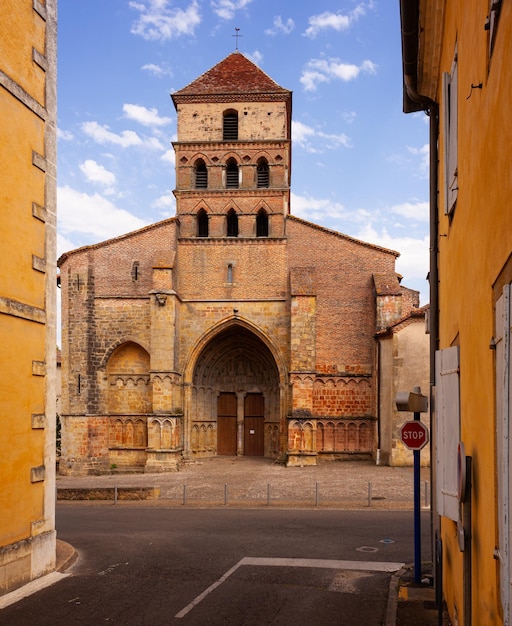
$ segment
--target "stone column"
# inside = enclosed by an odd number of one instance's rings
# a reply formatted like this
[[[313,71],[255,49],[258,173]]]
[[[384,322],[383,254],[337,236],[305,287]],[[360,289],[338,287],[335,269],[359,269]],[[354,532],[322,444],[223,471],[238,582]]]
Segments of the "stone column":
[[[173,288],[173,275],[174,253],[168,258],[159,260],[153,268],[153,288],[150,293],[151,299],[151,331],[150,368],[153,417],[149,419],[147,458],[145,471],[172,471],[177,469],[182,449],[183,417],[183,408],[181,378],[176,369],[176,317],[178,305],[178,297]],[[164,429],[171,429],[174,436],[163,438],[162,434]]]
[[[150,293],[151,297],[151,362],[150,366],[153,392],[153,409],[154,413],[183,414],[179,381],[179,376],[176,371],[176,357],[175,353],[176,337],[176,316],[178,304],[177,294],[173,289],[173,255],[171,259],[164,260],[153,267],[153,289]]]
[[[237,395],[237,456],[244,456],[244,421],[245,411],[244,409],[246,392],[237,392],[236,397]]]

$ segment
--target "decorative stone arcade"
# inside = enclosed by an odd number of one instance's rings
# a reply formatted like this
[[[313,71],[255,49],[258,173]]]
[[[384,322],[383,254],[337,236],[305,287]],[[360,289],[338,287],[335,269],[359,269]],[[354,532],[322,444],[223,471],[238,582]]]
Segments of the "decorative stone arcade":
[[[277,458],[280,450],[280,438],[283,434],[283,397],[279,371],[273,354],[264,341],[235,318],[228,326],[218,332],[201,348],[194,365],[191,385],[186,387],[185,433],[184,450],[185,457],[204,457],[218,455],[250,455]]]

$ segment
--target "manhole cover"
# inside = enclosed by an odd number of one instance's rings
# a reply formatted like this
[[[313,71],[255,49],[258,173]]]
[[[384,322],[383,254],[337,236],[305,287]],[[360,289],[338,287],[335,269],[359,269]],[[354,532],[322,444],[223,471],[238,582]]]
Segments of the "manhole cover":
[[[371,553],[373,553],[379,551],[379,548],[367,546],[364,546],[357,548],[356,551]]]

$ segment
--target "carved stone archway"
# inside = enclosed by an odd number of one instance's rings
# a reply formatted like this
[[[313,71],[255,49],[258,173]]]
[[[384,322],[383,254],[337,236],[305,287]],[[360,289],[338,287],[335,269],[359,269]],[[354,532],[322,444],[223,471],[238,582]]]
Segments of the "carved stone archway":
[[[245,454],[248,433],[243,430],[248,396],[261,395],[262,416],[261,427],[264,431],[264,442],[262,450],[265,457],[277,458],[280,450],[280,435],[282,431],[282,402],[279,370],[272,352],[262,339],[244,325],[234,323],[216,333],[206,344],[198,355],[193,372],[185,427],[190,435],[185,443],[185,454],[194,457],[215,456],[218,452],[218,415],[219,399],[231,394],[232,398],[230,414],[237,421],[231,432],[236,432],[236,440],[233,449],[239,455]]]

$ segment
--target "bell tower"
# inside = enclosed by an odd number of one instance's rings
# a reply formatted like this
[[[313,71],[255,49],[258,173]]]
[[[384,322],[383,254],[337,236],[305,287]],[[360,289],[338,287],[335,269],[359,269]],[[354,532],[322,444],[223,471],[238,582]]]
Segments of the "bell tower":
[[[281,87],[241,53],[235,51],[190,84],[172,95],[177,114],[178,140],[173,144],[176,156],[176,196],[180,239],[199,238],[211,239],[234,238],[283,238],[285,234],[285,216],[289,213],[290,197],[291,135],[291,92]]]

